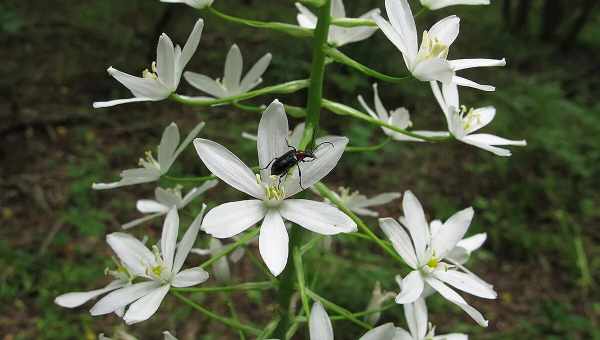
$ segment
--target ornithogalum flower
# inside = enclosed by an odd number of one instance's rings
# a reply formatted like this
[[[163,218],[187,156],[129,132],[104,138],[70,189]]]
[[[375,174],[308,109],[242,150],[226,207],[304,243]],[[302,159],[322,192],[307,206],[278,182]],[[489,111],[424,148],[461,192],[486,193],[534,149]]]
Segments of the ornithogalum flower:
[[[215,0],[160,0],[161,2],[168,3],[182,3],[197,9],[202,9],[208,7],[210,7],[214,1]]]
[[[172,123],[164,130],[157,152],[158,160],[153,157],[151,151],[146,151],[146,158],[139,161],[140,168],[128,169],[121,172],[121,180],[110,183],[93,183],[92,188],[98,190],[111,189],[124,186],[157,181],[161,175],[166,174],[176,159],[198,134],[206,123],[202,122],[193,128],[183,142],[179,145],[180,139],[179,129],[176,124]]]
[[[428,312],[425,300],[424,298],[418,298],[414,303],[408,303],[403,305],[405,316],[409,330],[409,332],[401,328],[397,328],[398,337],[393,340],[467,340],[468,338],[467,334],[458,333],[454,333],[442,335],[435,335],[435,327],[428,323]]]
[[[489,5],[491,0],[420,0],[421,5],[431,10],[435,10],[446,7],[450,6],[459,5]]]
[[[344,27],[332,26],[329,28],[328,43],[337,47],[367,39],[377,31],[377,28],[365,26],[348,28]],[[313,29],[316,27],[317,21],[317,16],[312,13],[308,8],[299,3],[295,4],[299,12],[296,19],[301,27]],[[346,11],[342,0],[332,0],[331,7],[331,14],[332,18],[346,18]],[[373,9],[360,16],[361,19],[372,19],[373,16],[380,13],[380,9]]]
[[[117,334],[116,332],[115,338],[110,338],[103,335],[105,334],[99,334],[98,339],[99,340],[137,340],[137,338],[132,336],[132,335],[122,332],[118,332]],[[170,332],[166,331],[164,333],[163,331],[164,339],[165,340],[178,340],[177,338],[173,336]]]
[[[250,91],[262,82],[262,76],[270,64],[272,57],[270,53],[265,54],[262,58],[258,60],[242,79],[243,63],[242,55],[238,46],[234,44],[229,51],[225,63],[223,79],[213,79],[205,75],[188,71],[184,72],[184,77],[190,85],[217,98],[222,98],[235,96]]]
[[[403,198],[403,209],[405,216],[402,225],[392,218],[384,218],[379,221],[381,227],[392,243],[394,248],[402,258],[413,270],[402,280],[401,291],[396,298],[396,302],[400,304],[413,303],[422,296],[426,285],[439,293],[446,299],[458,306],[482,326],[487,326],[487,322],[479,312],[471,306],[457,293],[450,286],[476,296],[488,299],[496,299],[497,295],[492,286],[470,272],[456,270],[456,266],[445,262],[448,256],[465,234],[475,213],[471,207],[456,213],[445,222],[434,235],[431,231],[421,204],[411,191],[407,191]]]
[[[110,66],[107,71],[110,75],[130,90],[134,97],[126,99],[122,99],[93,103],[94,108],[107,107],[131,102],[152,101],[159,101],[165,99],[175,92],[179,84],[184,69],[198,47],[204,23],[202,19],[198,19],[183,48],[178,45],[175,46],[169,37],[163,33],[158,40],[157,53],[156,61],[152,63],[151,70],[143,70],[143,77],[136,77],[120,71]]]
[[[379,27],[387,37],[401,52],[409,72],[416,78],[422,81],[430,81],[435,80],[446,83],[453,82],[459,85],[472,87],[487,91],[496,90],[493,86],[481,85],[469,80],[455,75],[455,71],[469,68],[480,67],[502,66],[506,64],[505,60],[483,59],[475,59],[447,60],[449,48],[459,34],[459,18],[453,15],[440,20],[427,31],[423,31],[422,45],[418,46],[418,37],[414,18],[407,0],[386,0],[385,4],[389,22],[377,14],[373,17]]]
[[[231,186],[255,198],[251,200],[225,203],[210,210],[203,222],[202,229],[216,238],[227,238],[237,235],[262,220],[259,238],[259,251],[269,270],[275,275],[279,275],[286,266],[288,255],[288,234],[284,224],[284,219],[290,221],[319,234],[328,235],[356,231],[356,225],[349,217],[336,208],[322,202],[288,198],[313,185],[327,175],[336,166],[349,140],[344,137],[331,137],[327,140],[330,144],[315,151],[315,161],[298,164],[301,172],[302,185],[296,168],[283,179],[271,175],[270,168],[272,161],[290,150],[286,141],[288,134],[288,120],[282,104],[276,100],[264,111],[259,124],[257,144],[259,164],[262,169],[256,176],[249,167],[222,145],[206,139],[195,139],[194,144],[199,156],[205,165],[212,173]]]
[[[212,267],[215,279],[220,282],[229,282],[231,279],[231,271],[229,261],[236,263],[242,258],[245,252],[244,247],[239,247],[228,256],[223,256],[214,263]],[[215,256],[223,251],[223,244],[219,239],[211,238],[210,240],[208,249],[198,248],[193,248],[190,253],[206,256]]]
[[[390,112],[384,106],[379,96],[378,90],[378,86],[375,82],[373,85],[375,112],[366,103],[362,95],[358,95],[358,100],[362,107],[374,118],[404,130],[408,130],[412,125],[409,111],[403,107],[398,108]],[[406,135],[390,129],[386,127],[381,127],[384,133],[391,138],[397,141],[407,141],[422,142],[423,140],[418,138]],[[426,137],[445,137],[449,135],[448,132],[442,131],[412,130],[410,131]]]
[[[377,217],[379,214],[375,211],[367,208],[384,205],[402,196],[397,192],[382,193],[370,198],[361,194],[357,191],[352,191],[348,188],[342,187],[338,188],[339,194],[333,191],[332,194],[345,206],[358,215],[365,216]]]
[[[159,187],[155,188],[155,200],[145,199],[138,200],[136,206],[139,212],[149,215],[134,220],[122,225],[122,229],[128,229],[160,216],[166,215],[171,208],[174,207],[179,210],[184,208],[186,206],[194,199],[208,190],[214,187],[218,184],[218,180],[211,180],[206,182],[202,185],[191,190],[184,196],[182,196],[181,187],[177,186],[173,188],[167,189]]]
[[[431,86],[433,93],[441,108],[446,118],[449,131],[456,139],[463,142],[480,148],[493,153],[499,156],[510,156],[512,151],[497,146],[505,145],[526,146],[526,140],[510,140],[489,134],[481,133],[473,133],[489,124],[494,119],[496,111],[494,107],[489,106],[475,109],[466,107],[460,105],[457,84],[450,83],[442,84],[441,91],[437,82],[432,81]]]
[[[114,290],[96,303],[90,311],[93,316],[111,313],[120,308],[128,307],[123,317],[124,321],[128,324],[137,323],[149,319],[158,309],[162,301],[171,287],[190,287],[201,283],[207,280],[209,275],[206,271],[199,267],[181,270],[186,258],[192,247],[199,231],[205,206],[202,211],[188,229],[179,243],[177,243],[179,224],[179,218],[176,207],[171,209],[166,216],[159,245],[154,245],[151,251],[143,243],[132,236],[124,233],[112,233],[107,236],[107,241],[122,262],[132,269],[135,275],[146,280]]]

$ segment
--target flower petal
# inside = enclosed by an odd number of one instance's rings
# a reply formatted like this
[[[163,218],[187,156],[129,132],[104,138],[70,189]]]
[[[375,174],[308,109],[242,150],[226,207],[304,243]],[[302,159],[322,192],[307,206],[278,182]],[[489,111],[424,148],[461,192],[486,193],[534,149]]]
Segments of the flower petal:
[[[243,61],[240,49],[235,43],[231,47],[227,55],[225,65],[223,83],[229,94],[237,94],[239,91],[240,80],[243,67]]]
[[[173,287],[189,287],[197,285],[206,281],[209,277],[209,273],[199,267],[187,269],[180,272],[176,274],[176,275],[171,283]]]
[[[153,291],[139,299],[130,306],[122,319],[129,325],[141,322],[147,320],[155,314],[167,293],[168,293],[171,286],[167,284],[156,288]]]
[[[317,17],[307,8],[303,5],[297,2],[296,1],[295,5],[300,13],[297,16],[297,20],[300,26],[306,28],[314,29],[316,26],[317,21]]]
[[[491,0],[421,0],[421,4],[431,10],[435,10],[446,7],[456,5],[489,5]]]
[[[206,209],[206,205],[204,203],[201,210],[185,233],[178,245],[173,265],[172,273],[178,273],[181,269],[186,259],[196,240],[199,230],[201,226],[204,215]]]
[[[203,220],[201,229],[217,238],[228,238],[236,235],[251,227],[258,222],[265,216],[266,212],[262,201],[258,200],[244,200],[246,201],[231,202],[220,205],[212,209],[208,212]]]
[[[393,323],[389,322],[389,323],[384,324],[372,329],[359,338],[359,340],[395,340],[396,328]]]
[[[147,78],[136,77],[120,71],[110,66],[106,71],[119,82],[130,90],[135,97],[149,98],[153,100],[161,100],[167,98],[172,92],[172,90],[166,87],[160,82],[158,80]]]
[[[430,286],[446,299],[451,302],[455,304],[468,314],[472,318],[477,322],[480,326],[487,327],[488,323],[485,319],[481,313],[471,306],[457,293],[442,282],[435,278],[431,277],[426,277],[425,280],[429,286]]]
[[[386,0],[385,3],[386,11],[391,24],[397,32],[401,35],[407,49],[407,52],[410,60],[414,60],[417,54],[418,47],[416,26],[413,15],[407,0]]]
[[[267,211],[267,213],[260,229],[259,242],[259,251],[263,260],[271,273],[275,276],[278,276],[284,269],[287,263],[289,248],[289,239],[288,234],[280,214],[274,210]]]
[[[170,332],[166,331],[164,333],[163,331],[164,339],[165,340],[178,340],[177,338],[173,336]],[[160,0],[163,1],[164,3],[164,0]]]
[[[470,124],[469,128],[464,130],[466,134],[470,134],[489,124],[494,118],[496,113],[496,109],[491,106],[487,106],[489,107],[484,107],[473,110],[472,115],[476,118],[472,124]]]
[[[263,113],[260,120],[258,129],[257,144],[259,163],[261,170],[261,177],[265,178],[270,175],[270,169],[266,166],[271,166],[273,160],[278,158],[290,150],[287,139],[289,131],[288,121],[283,104],[275,99],[266,109]]]
[[[436,80],[445,83],[453,82],[455,80],[454,71],[450,65],[447,60],[439,58],[431,58],[417,63],[411,71],[414,77],[422,81],[431,81]]]
[[[469,207],[454,214],[445,222],[436,235],[432,238],[431,245],[432,248],[436,257],[443,258],[449,253],[464,236],[469,227],[474,215],[474,211],[472,207]]]
[[[175,72],[176,65],[175,60],[175,48],[170,38],[164,33],[159,37],[157,48],[157,70],[158,76],[160,81],[166,86],[174,90],[176,89]]]
[[[167,169],[171,166],[172,158],[179,144],[180,140],[180,135],[178,127],[175,123],[171,123],[164,131],[158,148],[158,161],[162,169],[163,168],[167,168]]]
[[[309,322],[309,326],[310,340],[334,340],[334,335],[333,330],[330,318],[324,308],[320,302],[315,302],[311,309]]]
[[[392,44],[401,52],[404,57],[405,63],[409,69],[414,59],[410,59],[411,55],[408,48],[403,36],[400,32],[395,29],[389,22],[379,15],[377,14],[373,16],[373,19],[379,28],[385,35]],[[416,56],[416,52],[415,50],[414,56]]]
[[[442,43],[448,47],[452,46],[451,45],[457,37],[459,32],[460,18],[455,15],[451,15],[437,22],[432,26],[428,32],[431,38],[438,39]]]
[[[149,215],[136,219],[126,223],[121,226],[122,229],[129,229],[133,227],[137,226],[155,218],[163,215],[167,213],[165,212],[166,213],[161,212]]]
[[[185,71],[184,74],[184,79],[192,86],[217,98],[223,98],[228,96],[228,94],[218,82],[211,78],[205,75],[189,71]]]
[[[169,211],[170,206],[165,205],[158,202],[154,200],[145,199],[141,199],[136,202],[136,207],[140,213],[165,213]]]
[[[326,203],[302,199],[289,199],[283,201],[280,208],[280,213],[285,219],[295,223],[311,231],[324,235],[334,235],[340,233],[347,233],[357,231],[356,223],[340,210]]]
[[[462,86],[469,87],[477,89],[488,92],[492,92],[495,91],[495,87],[490,85],[483,85],[462,77],[454,75],[451,81],[456,84]]]
[[[448,270],[437,270],[433,272],[433,275],[440,280],[460,290],[479,297],[487,299],[497,299],[497,294],[491,286],[480,279],[469,274],[450,269]]]
[[[216,280],[220,282],[229,282],[231,279],[231,272],[227,256],[224,256],[213,263],[212,268]],[[210,249],[210,254],[213,255],[219,254],[222,250],[223,246],[220,240],[215,238],[211,238],[209,245]],[[242,249],[244,248],[238,248],[235,250]]]
[[[413,303],[403,305],[404,309],[405,318],[409,327],[410,332],[418,339],[424,339],[427,332],[428,326],[428,320],[427,307],[424,298],[419,298]]]
[[[205,126],[205,122],[200,122],[190,131],[186,137],[183,142],[181,142],[179,146],[173,155],[172,158],[171,164],[187,147],[203,128]],[[163,169],[162,170],[164,175],[168,169]]]
[[[199,156],[209,170],[215,175],[231,186],[258,199],[264,198],[264,190],[257,182],[256,177],[252,171],[236,156],[223,146],[215,142],[204,139],[198,138],[194,140],[194,145]]]
[[[74,308],[79,306],[94,298],[95,298],[103,294],[125,286],[126,283],[120,280],[116,280],[111,282],[103,288],[90,291],[86,292],[74,292],[63,294],[55,298],[54,303],[62,307],[69,308]]]
[[[455,71],[471,68],[482,67],[499,67],[506,65],[506,59],[490,59],[476,58],[474,59],[465,59],[449,60],[450,64]]]
[[[107,242],[121,261],[132,274],[139,276],[145,276],[146,268],[154,264],[155,260],[154,254],[140,241],[131,235],[124,233],[117,232],[109,234],[106,238]]]
[[[155,99],[144,97],[135,97],[133,98],[121,99],[105,101],[97,102],[93,102],[92,106],[96,109],[101,108],[110,107],[122,104],[137,102],[149,101],[153,101],[157,99]]]
[[[397,221],[392,218],[381,218],[379,221],[379,225],[390,240],[395,250],[411,268],[416,269],[418,265],[418,263],[414,248],[410,238],[402,226]]]
[[[383,193],[367,199],[359,204],[358,204],[354,206],[361,207],[365,207],[378,206],[386,204],[392,201],[401,197],[401,193],[395,192],[390,192],[386,193]]]
[[[178,208],[182,209],[181,208],[186,206],[193,200],[207,191],[215,187],[220,182],[217,180],[210,180],[205,182],[205,183],[198,187],[196,187],[189,191],[183,198],[181,204]]]
[[[457,333],[452,333],[450,334],[441,335],[435,336],[434,335],[433,340],[468,340],[468,336],[467,334]]]
[[[405,217],[406,226],[411,236],[415,248],[415,252],[418,261],[422,261],[426,246],[429,242],[430,235],[429,232],[429,228],[422,205],[416,197],[411,191],[406,191],[403,200],[403,210]]]
[[[344,137],[328,136],[319,141],[321,145],[314,153],[316,158],[312,161],[308,162],[301,162],[297,164],[301,170],[302,175],[301,184],[297,168],[290,174],[286,177],[285,186],[285,197],[290,197],[306,188],[310,187],[319,181],[332,171],[340,160],[348,142],[348,138]]]
[[[160,248],[164,263],[170,272],[173,268],[173,264],[176,246],[179,227],[179,216],[176,207],[173,207],[167,214],[164,223],[161,236],[160,243]]]
[[[424,282],[422,277],[418,270],[414,270],[409,273],[402,281],[401,292],[396,296],[395,301],[398,304],[402,304],[411,303],[417,300],[421,295],[423,291],[424,287]]]
[[[157,289],[160,285],[160,283],[153,281],[147,281],[127,286],[114,291],[105,296],[100,300],[91,308],[90,312],[92,316],[102,315],[111,313],[121,307],[125,306],[141,297],[146,295]]]
[[[198,19],[195,24],[193,29],[190,34],[183,48],[179,63],[178,73],[180,78],[181,73],[190,60],[193,55],[196,51],[200,41],[204,24],[203,19]]]
[[[462,240],[457,243],[457,247],[461,247],[465,249],[470,253],[480,248],[486,240],[487,238],[487,233],[479,233],[470,237],[462,239]]]
[[[271,53],[266,53],[262,58],[257,61],[244,77],[241,82],[240,89],[243,93],[249,91],[255,87],[261,82],[261,78],[264,73],[270,64],[272,57]]]

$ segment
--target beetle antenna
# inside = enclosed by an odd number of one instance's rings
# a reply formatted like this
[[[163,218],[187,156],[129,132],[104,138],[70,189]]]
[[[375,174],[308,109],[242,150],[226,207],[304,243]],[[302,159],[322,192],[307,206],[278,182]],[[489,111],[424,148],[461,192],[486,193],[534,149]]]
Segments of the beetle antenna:
[[[314,147],[311,152],[313,153],[321,146],[325,144],[330,144],[334,149],[334,144],[331,142],[326,141],[324,142],[323,142]]]

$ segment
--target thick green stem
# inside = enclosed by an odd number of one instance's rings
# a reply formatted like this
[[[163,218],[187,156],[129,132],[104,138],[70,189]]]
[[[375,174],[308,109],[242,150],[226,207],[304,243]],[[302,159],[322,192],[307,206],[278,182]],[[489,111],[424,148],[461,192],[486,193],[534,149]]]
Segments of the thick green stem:
[[[325,52],[331,19],[330,12],[331,4],[331,0],[325,0],[323,6],[318,9],[318,20],[314,35],[313,45],[312,68],[310,78],[310,83],[308,93],[306,125],[303,137],[298,148],[303,150],[314,145],[314,139],[319,127],[322,94],[323,90],[323,84],[326,66],[325,61],[326,57]]]

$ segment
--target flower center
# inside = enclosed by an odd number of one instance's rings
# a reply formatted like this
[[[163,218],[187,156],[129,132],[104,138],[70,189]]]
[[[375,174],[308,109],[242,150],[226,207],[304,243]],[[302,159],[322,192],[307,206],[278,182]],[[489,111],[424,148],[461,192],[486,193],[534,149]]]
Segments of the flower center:
[[[427,266],[431,268],[431,269],[435,269],[438,265],[440,261],[437,258],[433,257],[427,262]]]
[[[146,274],[156,280],[163,282],[167,282],[170,280],[169,275],[170,274],[166,268],[159,249],[155,244],[152,248],[154,255],[155,259],[155,263],[152,265],[148,264],[146,270]]]
[[[109,275],[121,281],[126,282],[132,282],[135,277],[132,273],[130,273],[124,265],[113,256],[112,259],[113,261],[116,265],[116,269],[112,270],[108,268],[105,269],[105,275]]]
[[[265,192],[266,200],[268,205],[278,205],[285,197],[285,186],[279,180],[279,176],[270,175],[267,182],[262,181],[261,175],[256,173],[257,183],[263,185]]]
[[[148,151],[145,152],[145,158],[140,158],[138,162],[139,166],[141,166],[145,168],[154,168],[160,171],[160,165],[157,160],[153,157],[152,152],[148,150]]]
[[[430,59],[437,58],[446,59],[449,51],[449,47],[443,43],[437,38],[429,35],[428,31],[424,31],[422,41],[417,57],[417,63]]]
[[[158,80],[157,68],[156,63],[154,60],[151,65],[151,69],[152,71],[147,70],[149,69],[145,69],[142,73],[143,78],[148,79]]]
[[[474,110],[476,109],[471,108],[467,109],[467,107],[463,105],[462,105],[460,109],[459,113],[458,113],[463,123],[463,126],[464,130],[469,130],[473,127],[477,125],[481,125],[482,124],[481,119],[481,115]]]

